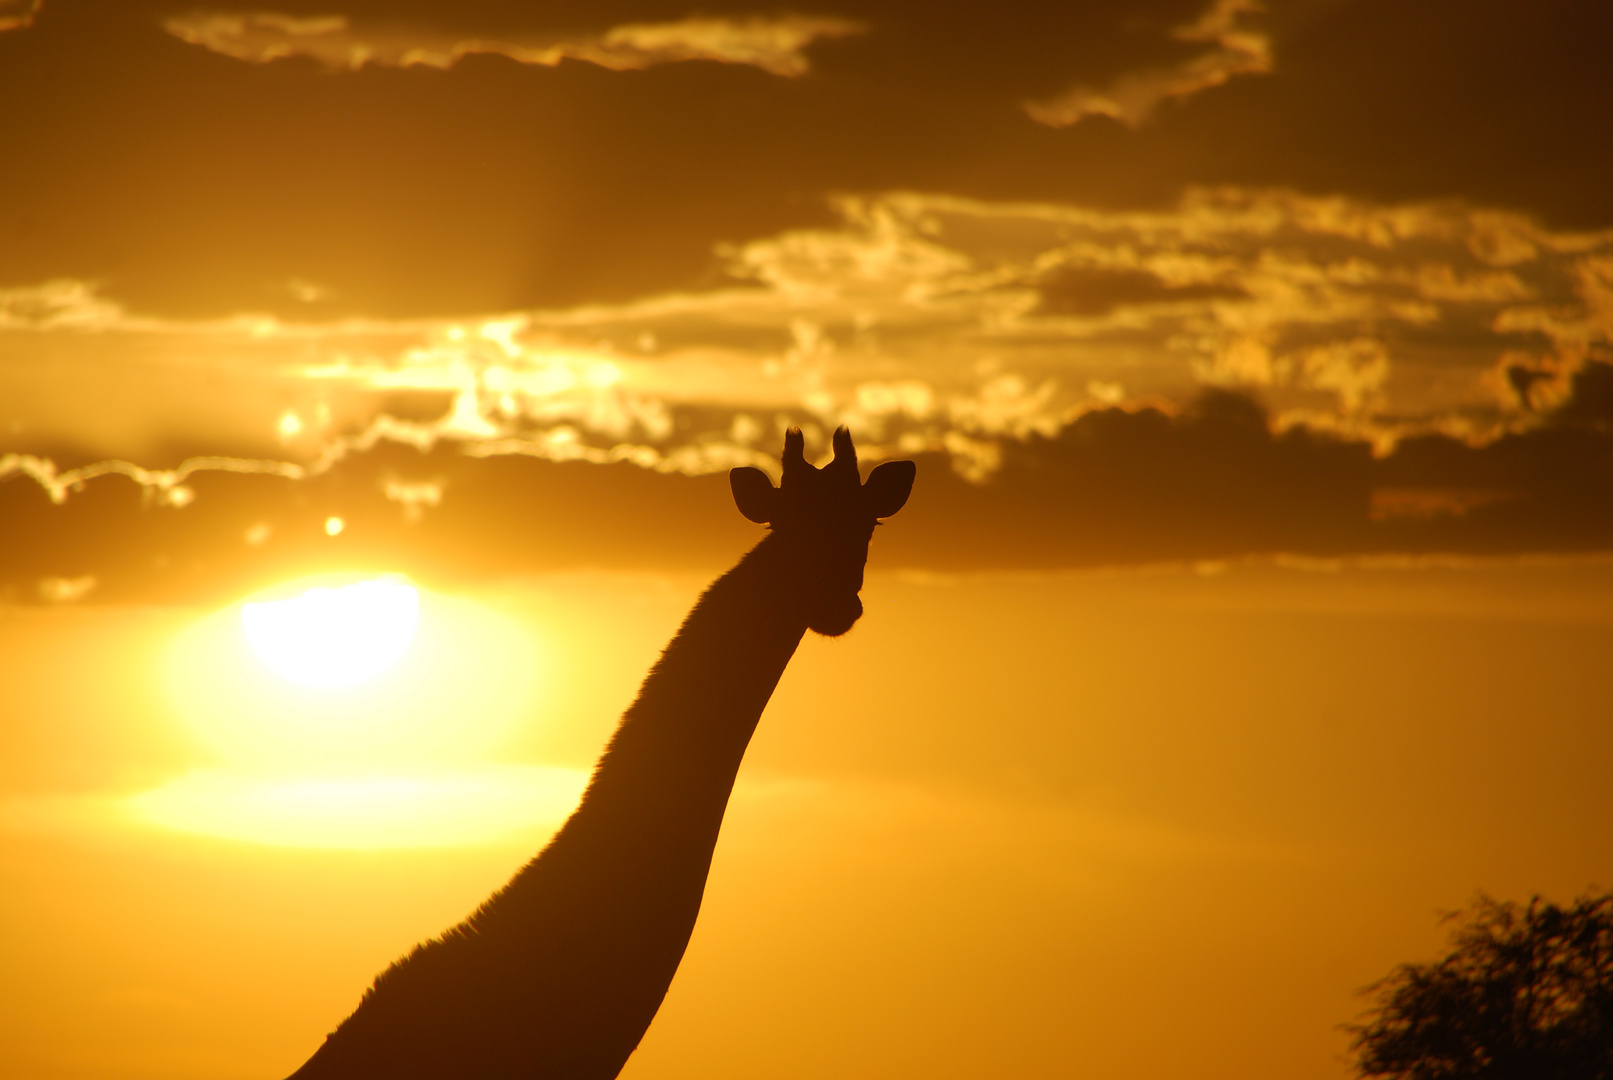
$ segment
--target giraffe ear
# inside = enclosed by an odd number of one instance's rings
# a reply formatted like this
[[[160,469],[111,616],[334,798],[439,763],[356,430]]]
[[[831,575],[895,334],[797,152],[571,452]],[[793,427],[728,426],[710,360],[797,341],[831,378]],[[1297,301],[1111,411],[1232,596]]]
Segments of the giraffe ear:
[[[904,506],[909,497],[916,473],[916,465],[911,461],[884,462],[871,472],[863,488],[863,497],[874,518],[882,518],[892,516]]]
[[[765,472],[753,467],[738,467],[730,470],[730,485],[737,507],[746,518],[757,523],[770,523],[776,514],[779,492]]]

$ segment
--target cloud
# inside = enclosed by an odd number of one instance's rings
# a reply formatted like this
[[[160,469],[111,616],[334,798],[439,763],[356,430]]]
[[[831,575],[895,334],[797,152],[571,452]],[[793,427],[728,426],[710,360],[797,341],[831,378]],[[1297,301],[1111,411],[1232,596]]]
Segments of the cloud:
[[[1390,369],[1388,354],[1382,343],[1370,338],[1358,338],[1311,349],[1305,356],[1303,367],[1304,378],[1310,387],[1337,392],[1343,411],[1356,413],[1380,397]]]
[[[84,0],[46,7],[33,30],[6,38],[0,129],[7,132],[7,168],[0,175],[0,287],[93,279],[139,311],[194,318],[267,310],[284,318],[417,317],[618,302],[720,283],[724,266],[714,249],[832,224],[827,196],[843,192],[921,191],[989,202],[1066,203],[1108,210],[1173,208],[1188,189],[1291,190],[1377,206],[1454,201],[1582,230],[1608,227],[1613,158],[1584,133],[1613,126],[1613,71],[1598,54],[1611,8],[1569,0],[1543,0],[1497,20],[1473,19],[1461,2],[1280,4],[1261,14],[1198,0],[973,6],[895,2],[867,12],[865,34],[801,46],[811,78],[775,78],[753,63],[663,63],[617,75],[593,63],[467,62],[430,77],[319,77],[320,61],[273,64],[228,61],[166,33],[157,0]],[[242,23],[243,40],[403,42],[405,29],[428,44],[484,40],[541,48],[601,40],[612,26],[680,25],[678,9],[621,8],[400,0],[380,22],[375,4],[350,7],[345,31],[302,35]],[[1271,71],[1165,100],[1135,128],[1101,118],[1056,129],[1028,120],[1021,103],[1052,100],[1073,85],[1106,89],[1132,72],[1174,72],[1201,55],[1257,55],[1214,43],[1252,25],[1270,42]],[[1527,264],[1527,239],[1490,228],[1471,237],[1495,270]],[[85,73],[75,95],[54,93],[52,79],[70,61]],[[661,45],[632,34],[612,49],[671,56]],[[115,170],[86,156],[95,147],[118,147]]]
[[[1505,556],[1613,550],[1613,366],[1592,361],[1573,380],[1573,398],[1533,427],[1478,445],[1435,433],[1406,438],[1387,450],[1298,424],[1280,429],[1257,403],[1236,393],[1212,390],[1181,412],[1145,407],[1094,409],[1045,434],[973,436],[968,454],[920,452],[915,497],[876,542],[879,564],[940,572],[1196,562],[1274,556],[1331,559],[1387,555]],[[565,568],[714,568],[760,535],[733,510],[724,475],[645,469],[627,460],[605,465],[442,440],[420,447],[380,438],[302,476],[193,469],[185,480],[195,497],[182,503],[142,499],[140,486],[106,477],[54,504],[35,483],[1,481],[0,595],[13,602],[40,602],[40,580],[95,583],[89,601],[222,602],[285,579],[323,572],[400,572],[437,587]],[[883,406],[893,411],[934,407],[910,388],[883,388]],[[994,467],[971,478],[958,463],[988,458]],[[866,465],[897,450],[866,445]],[[346,526],[333,536],[325,524],[334,515]]]
[[[53,461],[32,455],[11,453],[0,456],[0,482],[17,475],[31,479],[44,491],[52,503],[60,505],[74,492],[83,490],[85,484],[102,476],[121,475],[135,482],[140,487],[144,500],[160,505],[183,507],[194,498],[194,492],[183,483],[197,472],[216,472],[272,475],[301,480],[309,471],[296,463],[201,456],[188,458],[175,469],[149,469],[123,461],[105,461],[61,471]]]
[[[1169,35],[1178,42],[1208,47],[1174,66],[1126,73],[1101,89],[1078,85],[1048,99],[1026,102],[1023,108],[1032,119],[1055,128],[1068,127],[1089,116],[1105,116],[1133,127],[1145,121],[1167,100],[1185,98],[1224,84],[1236,76],[1268,74],[1274,63],[1269,37],[1244,25],[1242,17],[1264,10],[1258,0],[1215,0],[1195,22],[1174,28]]]
[[[32,26],[43,5],[43,0],[0,0],[0,34],[6,31],[25,29]]]
[[[1176,416],[1152,409],[1090,411],[1052,436],[1000,441],[1000,466],[985,483],[972,487],[950,470],[922,467],[911,514],[881,537],[881,555],[900,564],[930,568],[1043,567],[1209,560],[1286,553],[1314,557],[1354,557],[1393,554],[1515,555],[1536,552],[1607,552],[1613,545],[1613,426],[1604,419],[1613,365],[1594,364],[1576,378],[1575,401],[1552,414],[1547,424],[1477,445],[1436,433],[1407,438],[1385,452],[1365,441],[1339,437],[1301,425],[1280,429],[1248,398],[1215,390]]]
[[[1156,273],[1143,270],[1061,264],[1047,272],[1035,283],[1041,298],[1035,313],[1052,315],[1099,316],[1107,315],[1124,306],[1219,299],[1247,298],[1236,286],[1211,282],[1169,283]]]
[[[43,577],[38,582],[39,596],[48,603],[61,604],[72,603],[82,599],[92,591],[99,582],[92,574],[75,578]]]
[[[47,331],[72,329],[131,328],[131,322],[121,306],[101,296],[96,283],[79,280],[61,279],[35,285],[0,289],[0,331],[13,330]]]
[[[701,60],[753,66],[777,76],[798,77],[810,70],[805,50],[816,41],[861,33],[864,26],[849,19],[789,14],[739,17],[693,17],[667,22],[626,23],[592,36],[494,40],[428,31],[376,27],[356,28],[346,15],[298,16],[269,12],[200,11],[165,19],[163,28],[181,40],[239,60],[260,63],[291,57],[311,58],[333,71],[356,71],[366,66],[450,68],[471,54],[499,55],[523,64],[551,66],[573,59],[617,71],[643,69],[662,64]]]
[[[909,193],[840,198],[833,227],[791,230],[721,249],[725,277],[712,287],[622,303],[484,313],[464,318],[289,320],[261,314],[195,321],[133,314],[92,283],[65,279],[0,292],[0,425],[10,424],[8,469],[31,476],[57,499],[109,471],[135,479],[156,502],[187,497],[194,469],[269,469],[309,476],[385,441],[427,450],[444,441],[479,457],[514,455],[698,474],[767,462],[784,426],[799,424],[819,449],[836,424],[849,424],[880,453],[947,453],[963,473],[980,478],[995,469],[1000,439],[1052,435],[1092,408],[1186,401],[1206,386],[1259,391],[1281,427],[1301,424],[1390,447],[1398,439],[1438,431],[1480,443],[1536,423],[1588,362],[1613,359],[1613,234],[1555,232],[1524,216],[1447,204],[1384,206],[1277,191],[1197,190],[1166,211],[1117,211],[1050,203],[1004,203]],[[217,446],[191,463],[173,455],[173,444]],[[1510,237],[1506,266],[1493,263],[1497,235]]]

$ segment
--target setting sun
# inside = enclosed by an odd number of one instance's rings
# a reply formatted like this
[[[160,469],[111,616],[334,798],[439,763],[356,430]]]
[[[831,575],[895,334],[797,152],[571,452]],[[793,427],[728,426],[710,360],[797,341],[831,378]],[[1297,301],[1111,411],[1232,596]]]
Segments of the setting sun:
[[[164,830],[288,847],[379,849],[478,843],[565,817],[582,787],[577,769],[501,762],[501,748],[530,707],[538,651],[532,633],[482,603],[425,592],[396,576],[355,581],[302,579],[197,621],[176,637],[168,663],[170,705],[210,750],[207,764],[122,801],[123,819]]]
[[[270,669],[292,682],[315,688],[347,687],[368,681],[398,662],[415,635],[419,614],[419,596],[412,586],[397,580],[383,579],[361,582],[337,588],[312,588],[292,598],[243,604],[241,611],[242,625],[254,653]]]
[[[533,705],[532,691],[543,657],[531,634],[485,603],[417,588],[398,576],[363,579],[302,579],[198,619],[176,637],[167,661],[168,691],[174,712],[231,768],[256,775],[369,775],[478,764]]]

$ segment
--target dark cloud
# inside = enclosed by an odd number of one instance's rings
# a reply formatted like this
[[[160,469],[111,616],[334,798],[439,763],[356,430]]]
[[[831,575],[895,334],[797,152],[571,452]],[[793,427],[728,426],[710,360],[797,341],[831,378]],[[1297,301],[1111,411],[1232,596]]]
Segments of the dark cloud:
[[[468,56],[450,70],[378,68],[333,73],[311,59],[248,63],[187,44],[162,30],[172,5],[66,0],[44,6],[33,27],[0,36],[0,124],[7,132],[7,167],[0,175],[0,285],[67,277],[107,281],[111,294],[141,310],[193,316],[240,309],[387,315],[479,311],[611,300],[721,280],[714,247],[830,220],[826,197],[840,191],[921,190],[992,199],[1039,199],[1095,205],[1171,205],[1190,184],[1281,185],[1388,201],[1445,197],[1511,206],[1575,227],[1613,224],[1613,157],[1598,134],[1613,125],[1613,66],[1605,64],[1613,18],[1602,4],[1298,0],[1247,17],[1271,42],[1273,69],[1166,99],[1134,129],[1101,115],[1058,129],[1034,122],[1023,106],[1081,85],[1112,86],[1129,75],[1188,67],[1214,46],[1181,36],[1211,5],[1185,2],[975,5],[845,4],[814,13],[863,23],[868,32],[812,43],[808,74],[785,78],[753,66],[695,61],[622,72],[575,60],[538,68],[498,56]],[[622,24],[687,19],[689,7],[642,1],[616,4],[356,3],[341,8],[355,26],[483,37],[602,33]],[[299,18],[331,13],[329,4],[285,3],[274,7]],[[754,6],[700,5],[709,17],[755,16]]]
[[[1123,305],[1192,300],[1246,298],[1248,293],[1235,287],[1201,283],[1172,286],[1152,273],[1077,267],[1062,267],[1045,276],[1037,285],[1041,298],[1036,312],[1046,314],[1105,315]]]
[[[724,476],[661,475],[629,465],[556,464],[525,457],[474,459],[444,448],[427,454],[388,443],[309,480],[218,472],[197,474],[186,482],[195,499],[181,509],[164,505],[122,477],[99,477],[55,506],[40,486],[18,476],[0,483],[0,555],[5,599],[26,603],[56,599],[57,583],[93,580],[87,595],[96,600],[214,601],[303,575],[338,572],[406,572],[425,582],[446,585],[542,570],[591,566],[653,568],[700,567],[740,551],[755,528],[733,511]],[[327,521],[339,517],[343,531],[329,536]]]
[[[1004,444],[1004,465],[991,484],[969,489],[943,469],[926,470],[927,499],[913,499],[914,511],[891,536],[886,555],[900,562],[949,567],[1075,566],[1292,554],[1325,558],[1396,554],[1504,555],[1605,550],[1613,543],[1613,439],[1606,427],[1582,423],[1572,401],[1543,426],[1477,446],[1441,434],[1405,439],[1381,459],[1364,443],[1336,439],[1299,426],[1274,435],[1259,405],[1238,395],[1214,391],[1181,417],[1152,410],[1091,412],[1053,437]],[[1613,368],[1593,364],[1595,374],[1578,385],[1599,383]]]
[[[942,570],[1053,568],[1286,554],[1324,558],[1391,553],[1481,555],[1606,550],[1613,546],[1613,441],[1603,399],[1613,367],[1593,363],[1574,382],[1580,392],[1539,426],[1477,447],[1443,435],[1407,439],[1381,459],[1366,445],[1295,428],[1274,434],[1260,405],[1243,396],[1214,391],[1178,417],[1153,409],[1090,412],[1051,437],[1003,441],[999,470],[983,485],[964,480],[938,455],[921,456],[915,497],[877,541],[877,564]],[[472,458],[443,445],[428,453],[384,443],[307,480],[212,471],[186,481],[195,498],[180,508],[160,504],[122,477],[99,477],[54,506],[39,485],[19,476],[0,484],[0,559],[5,597],[13,601],[224,600],[288,578],[323,572],[404,572],[438,585],[576,567],[713,568],[736,555],[759,534],[732,508],[725,477],[652,473],[627,464],[603,466],[520,457]],[[343,519],[340,535],[326,534],[331,517]]]
[[[1550,415],[1557,425],[1593,427],[1605,431],[1613,426],[1613,364],[1592,362],[1573,374],[1571,386],[1571,397]]]
[[[1270,78],[1239,80],[1183,103],[1163,124],[1154,147],[1164,168],[1190,170],[1203,182],[1282,184],[1314,192],[1335,191],[1388,202],[1448,198],[1533,211],[1558,227],[1606,227],[1613,219],[1613,201],[1606,196],[1613,176],[1613,153],[1586,144],[1588,134],[1613,126],[1613,70],[1604,60],[1613,41],[1613,8],[1561,0],[1533,4],[1491,0],[1402,4],[1387,0],[1325,1],[1270,5],[1277,63]]]

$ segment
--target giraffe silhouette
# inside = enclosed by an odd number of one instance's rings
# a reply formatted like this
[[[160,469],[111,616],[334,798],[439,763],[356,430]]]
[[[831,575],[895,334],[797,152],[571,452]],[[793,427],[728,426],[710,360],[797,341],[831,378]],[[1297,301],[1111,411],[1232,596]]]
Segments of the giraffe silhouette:
[[[844,634],[863,613],[859,593],[873,528],[905,505],[916,471],[912,461],[882,463],[861,484],[852,439],[844,427],[834,432],[834,460],[819,470],[805,461],[800,430],[786,433],[781,486],[757,468],[734,468],[729,481],[740,512],[771,530],[754,548],[707,589],[650,672],[599,761],[578,808],[544,849],[464,922],[417,948],[378,977],[356,1008],[291,1080],[472,1080],[543,1077],[552,1080],[611,1080],[638,1044],[664,998],[696,922],[710,861],[738,767],[761,713],[806,630],[829,636]]]

